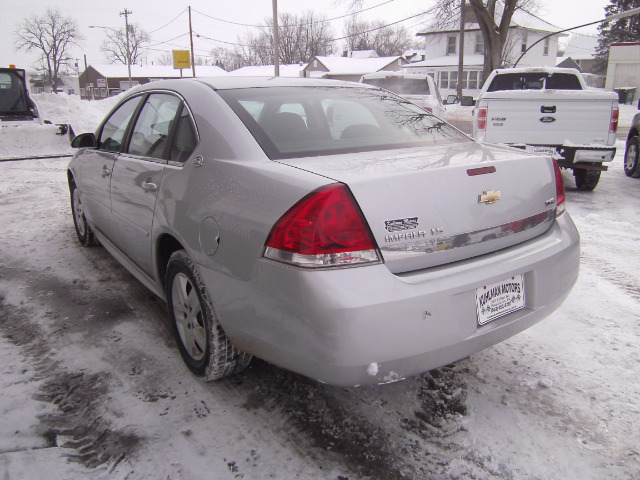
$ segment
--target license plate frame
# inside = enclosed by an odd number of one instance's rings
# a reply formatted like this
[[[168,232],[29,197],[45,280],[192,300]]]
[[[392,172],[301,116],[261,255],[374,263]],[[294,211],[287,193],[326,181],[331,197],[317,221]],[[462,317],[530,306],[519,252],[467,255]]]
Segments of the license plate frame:
[[[497,319],[524,308],[525,302],[524,275],[518,274],[500,281],[477,288],[475,296],[476,300],[476,306],[477,324],[481,326],[485,325]]]
[[[537,146],[527,145],[524,150],[530,153],[545,156],[554,156],[558,153],[554,147],[542,146]]]

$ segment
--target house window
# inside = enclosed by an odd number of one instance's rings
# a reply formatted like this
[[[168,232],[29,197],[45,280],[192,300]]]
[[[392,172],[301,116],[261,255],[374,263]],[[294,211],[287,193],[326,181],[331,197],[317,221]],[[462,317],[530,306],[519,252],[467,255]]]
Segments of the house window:
[[[449,84],[448,77],[449,72],[443,71],[441,71],[440,74],[440,88],[449,88]]]
[[[522,36],[521,37],[522,41],[521,46],[521,53],[525,53],[526,49],[527,51],[527,47],[528,33],[526,32],[522,32]]]
[[[548,56],[549,55],[550,39],[551,38],[546,38],[544,42],[544,50],[543,54],[544,56]]]
[[[447,55],[454,54],[456,53],[457,36],[455,35],[449,35],[447,38],[447,52],[446,50]]]
[[[83,98],[85,95],[85,88],[80,88],[80,94]]]
[[[476,33],[475,42],[475,46],[474,53],[479,54],[484,54],[484,38],[482,34],[483,33]]]
[[[458,72],[456,71],[451,71],[453,72],[449,72],[449,84],[450,88],[454,89],[457,88],[458,78]]]
[[[478,71],[472,71],[468,72],[468,74],[469,78],[468,79],[468,88],[471,89],[477,89],[478,87]]]

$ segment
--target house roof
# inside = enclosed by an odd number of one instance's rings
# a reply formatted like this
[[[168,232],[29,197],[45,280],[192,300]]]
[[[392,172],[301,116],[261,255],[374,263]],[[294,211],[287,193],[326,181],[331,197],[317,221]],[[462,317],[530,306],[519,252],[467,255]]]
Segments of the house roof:
[[[518,27],[545,32],[553,32],[563,29],[533,14],[521,9],[516,9],[512,17],[510,27]],[[438,33],[457,32],[458,29],[454,30],[426,30],[418,33],[417,35],[430,35]],[[465,30],[479,30],[479,24],[475,23],[465,23]],[[503,5],[499,2],[496,6],[497,18],[501,18]]]
[[[192,69],[182,69],[182,76],[179,69],[174,69],[173,66],[165,65],[155,65],[147,66],[131,65],[131,78],[171,78],[192,77]],[[128,70],[127,65],[117,64],[93,64],[89,65],[106,78],[128,78]],[[226,71],[216,66],[198,66],[197,64],[195,68],[197,77],[214,76],[227,75]]]
[[[563,53],[563,57],[570,57],[575,60],[589,60],[594,58],[598,44],[598,40],[597,36],[593,36],[574,33],[571,37]]]
[[[401,56],[389,57],[355,58],[334,56],[317,56],[316,59],[320,62],[328,69],[330,74],[347,75],[360,75],[381,70],[400,58],[402,63],[408,63]]]
[[[228,73],[229,75],[238,76],[257,76],[274,77],[274,65],[266,65],[264,66],[247,66],[239,68]],[[297,64],[286,64],[284,65],[279,65],[279,76],[284,77],[298,77],[302,76],[302,70],[305,68],[306,64],[301,65]]]

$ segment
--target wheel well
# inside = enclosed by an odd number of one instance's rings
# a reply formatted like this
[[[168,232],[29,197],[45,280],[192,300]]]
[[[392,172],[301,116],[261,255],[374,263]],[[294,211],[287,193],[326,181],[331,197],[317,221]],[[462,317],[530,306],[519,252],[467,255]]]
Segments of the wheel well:
[[[72,184],[75,184],[75,181],[72,172],[69,170],[67,170],[67,175],[69,187],[70,185],[70,188]]]
[[[158,239],[156,256],[157,260],[157,264],[158,274],[164,288],[165,285],[165,281],[167,266],[170,256],[176,251],[184,248],[179,241],[169,234],[165,234]]]
[[[627,139],[628,142],[632,137],[635,137],[639,136],[639,133],[637,129],[633,128],[629,131],[629,133]]]

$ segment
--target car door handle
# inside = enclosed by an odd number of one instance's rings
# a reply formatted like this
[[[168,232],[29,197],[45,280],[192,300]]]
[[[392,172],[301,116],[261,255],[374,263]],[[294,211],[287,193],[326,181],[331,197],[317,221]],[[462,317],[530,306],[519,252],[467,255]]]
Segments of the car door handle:
[[[142,182],[141,185],[142,189],[148,192],[153,192],[157,190],[157,186],[156,184],[151,182],[151,178],[146,179],[148,180]]]
[[[556,106],[541,106],[541,110],[540,108],[541,113],[556,113]]]
[[[109,168],[108,169],[106,165],[102,167],[102,171],[101,173],[102,177],[105,177],[111,175],[111,172]]]

